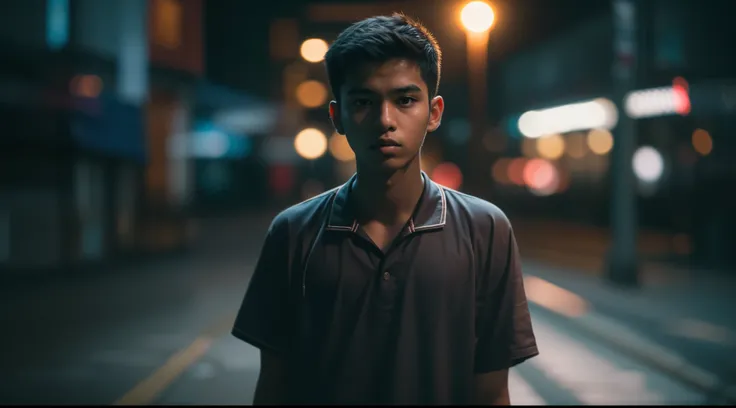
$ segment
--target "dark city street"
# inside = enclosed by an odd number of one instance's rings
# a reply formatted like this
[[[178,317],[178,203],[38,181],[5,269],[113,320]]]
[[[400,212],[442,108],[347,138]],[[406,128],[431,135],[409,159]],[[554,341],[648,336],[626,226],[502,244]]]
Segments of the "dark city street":
[[[443,248],[462,248],[449,255],[497,261],[495,237],[501,212],[493,216],[493,234],[476,234],[495,205],[509,219],[520,255],[523,291],[493,299],[493,304],[511,304],[525,293],[539,354],[510,369],[508,380],[511,405],[736,405],[736,24],[732,22],[735,2],[723,0],[282,0],[256,3],[244,0],[7,0],[0,3],[0,404],[252,405],[261,369],[260,350],[232,335],[238,315],[274,216],[342,185],[351,196],[343,211],[364,211],[343,225],[317,222],[322,213],[314,212],[308,222],[368,238],[381,255],[376,283],[397,285],[399,297],[410,291],[394,270],[441,269],[443,277],[468,278],[439,265],[449,253],[426,248],[428,240],[412,240],[418,231]],[[401,11],[434,34],[431,41],[423,34],[381,60],[369,40],[340,61],[340,35],[355,22]],[[475,324],[467,337],[474,336],[477,351],[514,336],[495,328],[493,341],[478,342],[487,301],[476,286],[443,305],[475,299]],[[397,240],[382,245],[367,231],[386,208],[412,201],[404,217],[380,227]],[[407,377],[454,378],[458,370],[417,357]],[[455,332],[425,310],[415,311],[432,323],[420,339],[397,344],[435,344],[424,337]],[[386,266],[388,253],[401,243],[424,242],[423,253],[400,250],[402,268]],[[245,316],[266,327],[276,320],[267,308],[253,307]],[[430,305],[461,323],[425,291],[406,303]],[[360,355],[335,359],[377,361],[364,357],[367,342],[344,348]],[[361,194],[372,175],[390,192]],[[295,237],[269,235],[285,254]],[[268,304],[274,284],[248,294]],[[398,29],[385,32],[381,41],[408,41]],[[518,333],[528,331],[527,323],[499,319]],[[274,261],[304,262],[303,296],[310,257]],[[423,205],[433,214],[422,226]],[[357,267],[334,267],[360,276]],[[385,380],[373,370],[353,370]],[[323,297],[336,309],[337,295]],[[345,90],[358,77],[361,87]]]
[[[230,328],[252,270],[262,238],[273,213],[252,216],[197,220],[198,238],[191,253],[130,266],[106,276],[84,275],[67,282],[55,282],[34,290],[18,283],[10,293],[3,293],[4,309],[15,311],[3,317],[3,380],[0,390],[4,404],[250,404],[259,370],[258,351],[230,335]],[[728,281],[693,284],[686,275],[670,281],[655,278],[644,288],[636,292],[602,286],[598,279],[584,270],[569,267],[558,257],[556,262],[525,258],[526,286],[542,354],[514,371],[509,378],[513,404],[547,405],[566,404],[682,404],[725,403],[736,398],[734,377],[736,338]]]

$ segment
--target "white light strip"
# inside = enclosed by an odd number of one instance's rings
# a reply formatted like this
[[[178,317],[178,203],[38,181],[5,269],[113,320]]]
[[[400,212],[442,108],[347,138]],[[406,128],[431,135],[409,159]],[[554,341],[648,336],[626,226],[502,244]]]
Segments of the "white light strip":
[[[684,105],[689,104],[689,99],[686,92],[678,91],[672,87],[661,87],[643,90],[633,91],[626,95],[624,105],[627,115],[634,119],[653,117],[676,114],[682,110]]]
[[[599,128],[611,130],[616,125],[618,118],[618,112],[613,102],[604,98],[598,98],[593,100],[540,110],[528,111],[521,115],[518,122],[519,131],[528,138],[538,138],[546,135]]]

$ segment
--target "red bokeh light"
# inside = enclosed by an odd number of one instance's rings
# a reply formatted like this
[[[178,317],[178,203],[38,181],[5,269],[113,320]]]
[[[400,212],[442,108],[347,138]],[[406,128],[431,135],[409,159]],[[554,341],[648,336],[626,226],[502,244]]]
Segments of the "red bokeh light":
[[[462,184],[463,178],[462,173],[458,166],[450,162],[445,162],[436,166],[432,171],[431,178],[437,183],[446,187],[457,190]]]

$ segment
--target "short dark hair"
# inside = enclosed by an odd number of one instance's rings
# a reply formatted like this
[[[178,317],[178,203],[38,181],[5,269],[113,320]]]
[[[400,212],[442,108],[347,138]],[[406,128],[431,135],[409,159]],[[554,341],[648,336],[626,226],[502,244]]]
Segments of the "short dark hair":
[[[347,74],[350,70],[367,63],[380,63],[395,58],[406,58],[418,64],[422,77],[426,84],[430,98],[438,94],[441,70],[441,50],[436,40],[429,30],[420,23],[401,13],[396,13],[390,16],[379,16],[368,18],[353,24],[340,33],[325,55],[325,63],[330,87],[335,98],[339,98],[340,88],[344,83]]]

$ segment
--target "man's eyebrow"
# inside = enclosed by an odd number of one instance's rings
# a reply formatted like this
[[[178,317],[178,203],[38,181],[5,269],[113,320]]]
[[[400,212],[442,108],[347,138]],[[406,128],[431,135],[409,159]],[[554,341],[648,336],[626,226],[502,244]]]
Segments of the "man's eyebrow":
[[[412,84],[407,86],[393,89],[390,93],[399,93],[401,94],[406,93],[421,92],[421,88],[416,85]]]
[[[415,84],[411,84],[403,87],[395,88],[390,91],[391,94],[400,94],[421,92],[421,88]],[[347,95],[355,95],[376,94],[376,92],[370,89],[366,88],[354,88],[348,90]]]

